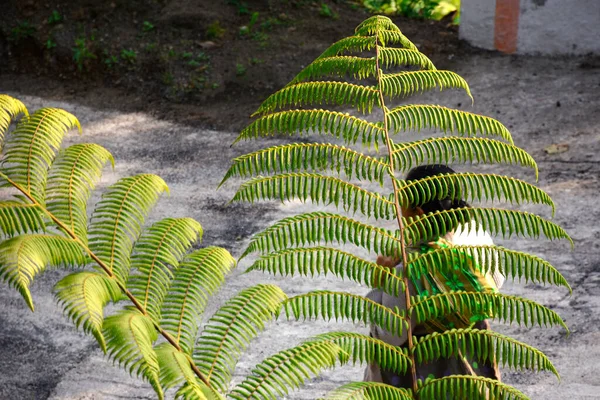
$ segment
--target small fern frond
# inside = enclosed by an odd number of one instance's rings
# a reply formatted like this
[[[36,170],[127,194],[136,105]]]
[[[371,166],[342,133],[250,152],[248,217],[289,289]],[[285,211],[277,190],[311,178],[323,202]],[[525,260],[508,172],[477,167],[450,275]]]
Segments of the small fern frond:
[[[446,134],[455,134],[463,136],[495,136],[500,137],[513,145],[512,136],[506,127],[501,123],[493,118],[468,112],[435,105],[403,105],[390,110],[387,114],[387,119],[390,129],[390,134],[396,134],[400,132],[413,131],[421,131],[421,129],[439,129]]]
[[[322,318],[326,320],[347,320],[355,323],[374,324],[400,337],[408,326],[407,320],[402,312],[398,310],[393,310],[365,297],[345,292],[321,291],[313,291],[292,297],[282,303],[282,310],[288,319],[304,320]]]
[[[440,333],[436,332],[415,340],[414,354],[418,363],[429,363],[439,359],[470,355],[475,358],[482,361],[492,360],[511,368],[521,370],[525,369],[541,371],[549,371],[559,377],[558,373],[548,358],[539,350],[529,345],[512,338],[491,330],[465,329],[454,329]]]
[[[316,133],[323,135],[328,134],[338,138],[343,138],[347,144],[355,144],[360,137],[363,146],[369,148],[373,146],[377,149],[380,143],[385,143],[385,134],[383,129],[378,125],[345,113],[331,111],[319,109],[309,110],[289,110],[266,115],[255,120],[242,131],[234,143],[242,140],[246,140],[278,134],[298,135]]]
[[[2,171],[12,180],[20,185],[38,201],[43,203],[44,197],[44,189],[49,167],[52,163],[66,133],[76,126],[81,131],[79,121],[71,114],[61,109],[49,108],[38,109],[26,119],[21,120],[14,131],[6,138],[3,158],[1,163]]]
[[[327,341],[318,341],[303,344],[293,348],[282,351],[266,359],[255,367],[251,374],[230,392],[229,397],[238,400],[262,399],[267,400],[274,400],[289,393],[290,388],[298,388],[303,385],[305,381],[318,374],[324,369],[333,367],[344,352],[339,346]]]
[[[492,208],[458,208],[426,214],[420,217],[407,219],[404,225],[405,233],[408,243],[418,243],[442,236],[459,225],[464,225],[466,229],[482,229],[493,235],[501,235],[505,238],[509,238],[513,235],[534,238],[539,238],[542,234],[550,240],[561,239],[567,239],[573,247],[573,241],[563,228],[556,224],[529,212]]]
[[[349,53],[358,53],[371,50],[375,47],[376,41],[376,36],[370,36],[366,37],[362,36],[351,36],[340,40],[333,44],[322,53],[317,59],[337,56]]]
[[[330,392],[323,400],[408,400],[413,400],[413,396],[407,389],[394,387],[383,383],[375,382],[351,382],[340,387]]]
[[[77,328],[82,326],[85,333],[94,335],[104,353],[107,350],[105,341],[102,331],[102,327],[104,319],[103,309],[109,301],[117,302],[122,294],[115,280],[94,272],[77,272],[69,275],[60,280],[54,287],[55,294],[59,304],[63,306],[64,312]]]
[[[404,143],[395,143],[393,154],[396,169],[400,171],[407,171],[418,165],[431,164],[476,163],[497,164],[502,163],[517,164],[534,169],[537,181],[538,173],[538,168],[534,159],[524,150],[513,145],[495,139],[464,137],[439,137]]]
[[[346,147],[325,143],[294,143],[285,145],[275,146],[264,149],[235,158],[231,166],[225,175],[221,184],[233,176],[246,178],[251,176],[269,173],[286,173],[307,170],[317,171],[326,169],[334,171],[339,174],[343,170],[350,180],[353,176],[360,180],[364,179],[382,184],[387,169],[389,164]]]
[[[364,37],[375,35],[383,47],[390,44],[398,44],[405,48],[413,50],[418,50],[416,46],[411,42],[390,19],[384,20],[388,17],[381,16],[377,16],[378,20],[373,20],[369,19],[365,21],[355,29],[355,33],[357,36]]]
[[[69,147],[59,153],[51,167],[48,176],[46,190],[46,203],[48,210],[81,239],[83,243],[87,245],[87,203],[94,188],[102,173],[102,169],[109,160],[114,168],[114,160],[111,154],[101,146],[94,144],[77,144]]]
[[[198,320],[204,311],[208,298],[223,284],[226,274],[235,266],[235,261],[228,251],[219,247],[207,247],[191,253],[180,263],[176,270],[171,286],[162,306],[160,315],[162,316],[161,325],[174,339],[184,352],[191,355],[198,328]]]
[[[265,323],[272,319],[280,304],[287,297],[281,289],[273,285],[257,285],[244,290],[231,299],[214,314],[208,322],[195,346],[193,358],[198,366],[206,375],[212,386],[218,388],[224,393],[228,389],[233,370],[242,354],[251,342],[265,327]]]
[[[27,117],[29,116],[28,110],[22,102],[8,95],[0,94],[0,149],[2,149],[3,139],[4,141],[4,135],[11,123],[18,115],[23,114]]]
[[[243,183],[233,197],[232,201],[245,201],[251,203],[261,200],[278,199],[283,202],[298,199],[305,203],[308,199],[315,204],[322,203],[326,205],[333,204],[337,207],[342,207],[345,211],[354,213],[359,212],[368,217],[388,219],[395,218],[395,210],[392,202],[379,194],[363,189],[356,185],[335,177],[322,175],[315,173],[289,173],[264,177],[260,176]]]
[[[426,297],[416,297],[412,298],[411,312],[416,319],[418,324],[429,320],[438,319],[453,313],[460,313],[466,315],[472,315],[483,312],[491,312],[495,320],[508,323],[516,323],[520,325],[529,326],[537,325],[543,327],[561,325],[568,333],[568,328],[560,316],[555,312],[534,301],[517,296],[506,295],[499,293],[469,292],[458,291],[454,292],[447,292]]]
[[[107,269],[116,276],[123,284],[127,279],[130,267],[130,257],[133,244],[140,234],[147,214],[157,201],[160,194],[168,189],[167,185],[160,177],[150,174],[142,174],[135,176],[123,178],[108,188],[93,212],[89,230],[89,247],[106,265]]]
[[[316,78],[320,78],[329,76],[344,77],[349,76],[355,79],[365,79],[375,76],[376,68],[376,62],[375,58],[366,58],[354,56],[334,56],[332,57],[318,58],[302,70],[296,76],[288,85],[292,85],[300,82],[309,81]]]
[[[247,271],[259,270],[268,272],[273,275],[292,276],[300,275],[312,277],[322,275],[332,274],[339,278],[348,279],[361,284],[380,289],[393,296],[400,296],[404,291],[404,283],[402,277],[394,273],[389,268],[383,267],[373,262],[367,261],[347,252],[332,248],[324,247],[303,247],[288,249],[271,253],[258,259]]]
[[[37,205],[20,203],[15,201],[0,201],[0,238],[12,237],[16,235],[28,233],[33,233],[46,230],[46,227],[42,212]]]
[[[441,90],[454,88],[464,90],[472,101],[473,99],[469,87],[466,81],[457,74],[451,71],[441,70],[426,70],[422,71],[407,71],[391,74],[382,74],[380,82],[382,91],[384,95],[390,98],[404,98],[412,95],[419,94],[437,87]]]
[[[164,398],[159,378],[159,366],[157,356],[152,346],[157,339],[158,335],[153,323],[150,318],[133,309],[126,309],[104,319],[103,332],[106,341],[109,358],[122,367],[128,370],[130,374],[143,378],[151,384],[160,399]]]
[[[503,276],[521,279],[525,279],[526,283],[531,282],[563,286],[573,292],[565,277],[547,261],[534,255],[497,246],[454,246],[449,248],[439,248],[410,259],[408,266],[408,277],[420,279],[420,275],[428,272],[435,273],[439,271],[447,271],[457,265],[467,265],[469,256],[473,258],[483,273],[492,273],[499,271]]]
[[[518,390],[495,379],[486,378],[481,376],[463,375],[452,375],[436,379],[429,380],[419,385],[418,394],[418,398],[424,400],[438,400],[444,398],[449,394],[454,398],[466,399],[513,400],[530,400],[527,396]]]
[[[555,204],[548,194],[542,190],[524,181],[515,178],[492,174],[469,173],[442,174],[411,181],[399,181],[398,198],[401,205],[405,207],[422,205],[432,201],[446,198],[459,199],[470,201],[506,201],[512,204],[531,203],[550,205],[554,216]]]
[[[298,215],[282,219],[262,232],[254,236],[241,258],[253,252],[259,252],[266,254],[275,251],[287,249],[293,246],[315,245],[322,242],[329,243],[352,244],[383,255],[394,255],[398,254],[400,243],[398,237],[394,232],[367,224],[341,215],[322,212],[312,212]]]
[[[376,32],[376,36],[383,46],[386,46],[392,44],[396,44],[408,49],[413,50],[418,50],[416,46],[404,35],[401,32],[387,29],[383,29]]]
[[[330,81],[316,81],[314,82],[303,82],[287,86],[270,96],[262,103],[258,109],[252,116],[260,115],[264,114],[288,107],[300,107],[310,105],[330,104],[339,106],[344,105],[352,106],[363,113],[370,113],[374,105],[379,103],[379,93],[376,89],[371,87],[344,82]]]
[[[418,50],[394,48],[381,48],[378,53],[380,62],[387,67],[408,66],[416,66],[423,70],[436,70],[436,68],[430,59]]]
[[[132,272],[127,283],[127,287],[154,321],[158,322],[160,318],[160,307],[170,286],[173,275],[170,268],[176,268],[179,263],[193,244],[201,239],[203,231],[201,225],[192,218],[166,218],[154,224],[143,232],[133,248],[131,260]]]
[[[188,382],[181,387],[177,392],[175,396],[175,400],[215,400],[224,399],[224,397],[212,391],[206,386],[191,382]]]
[[[76,267],[85,265],[88,260],[80,246],[76,241],[55,235],[29,234],[14,237],[0,243],[0,279],[8,283],[8,285],[18,290],[33,312],[34,308],[29,286],[36,275],[42,272],[48,267]]]
[[[358,25],[355,29],[355,33],[359,34],[367,32],[371,34],[383,29],[392,30],[398,32],[400,32],[399,28],[396,26],[390,18],[382,15],[376,15],[366,19]]]

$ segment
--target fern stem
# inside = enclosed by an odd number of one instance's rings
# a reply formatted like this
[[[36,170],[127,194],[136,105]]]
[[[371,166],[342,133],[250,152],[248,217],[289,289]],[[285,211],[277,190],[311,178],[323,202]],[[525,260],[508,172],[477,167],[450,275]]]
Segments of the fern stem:
[[[406,244],[404,236],[404,229],[400,204],[399,199],[399,192],[395,176],[394,159],[394,150],[389,133],[388,120],[387,115],[388,109],[386,106],[382,86],[382,71],[379,62],[379,55],[380,42],[379,35],[376,34],[375,50],[376,68],[376,77],[378,82],[377,89],[379,93],[380,106],[383,113],[384,132],[386,140],[386,144],[389,156],[389,165],[388,172],[392,182],[394,197],[394,206],[396,213],[396,217],[399,229],[402,260],[404,268],[403,274],[406,309],[410,311],[411,305],[411,301],[409,288],[408,269],[408,259],[406,251]],[[414,352],[414,348],[411,319],[410,320],[410,313],[407,325],[407,340],[408,354],[410,361],[412,388],[413,394],[418,399],[417,375]]]
[[[133,304],[143,315],[147,316],[148,312],[139,302],[135,297],[116,276],[108,266],[66,225],[49,211],[47,208],[40,203],[26,190],[3,173],[0,173],[0,176],[24,195],[36,206],[40,208],[54,223],[70,237],[80,245],[84,250],[98,265],[107,275],[110,278],[115,281],[119,288],[129,299]],[[200,380],[211,389],[212,389],[209,381],[184,351],[175,339],[158,324],[152,319],[153,324],[156,330],[174,347],[180,352],[186,356],[191,368]]]

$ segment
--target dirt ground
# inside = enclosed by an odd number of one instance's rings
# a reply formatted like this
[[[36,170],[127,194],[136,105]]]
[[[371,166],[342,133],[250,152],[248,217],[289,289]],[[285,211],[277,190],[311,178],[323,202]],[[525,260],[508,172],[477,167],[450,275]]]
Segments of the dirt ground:
[[[560,384],[551,374],[532,374],[504,370],[503,378],[535,399],[600,399],[600,212],[597,206],[600,183],[600,65],[595,58],[549,58],[506,56],[472,49],[458,42],[454,28],[422,21],[409,21],[407,34],[423,48],[438,51],[437,66],[457,71],[469,82],[476,101],[473,107],[461,92],[432,92],[410,102],[428,102],[462,108],[495,117],[508,126],[517,144],[532,154],[540,166],[539,186],[548,192],[558,205],[554,220],[568,230],[576,244],[573,252],[566,243],[515,239],[498,241],[506,246],[540,255],[562,271],[573,287],[573,296],[561,289],[509,282],[503,291],[532,298],[560,312],[572,331],[568,337],[559,329],[532,329],[494,324],[494,328],[546,351],[562,376]],[[229,147],[248,114],[268,92],[275,90],[332,41],[345,36],[364,15],[340,3],[330,3],[339,20],[322,17],[312,5],[300,10],[337,25],[335,29],[302,36],[303,28],[275,27],[290,36],[286,56],[298,58],[286,64],[256,63],[253,77],[262,77],[264,82],[252,89],[249,82],[235,75],[224,79],[224,91],[212,97],[167,97],[148,94],[160,86],[129,87],[128,78],[114,85],[103,80],[103,72],[88,78],[68,73],[65,78],[51,78],[52,67],[39,73],[15,74],[10,57],[0,76],[0,90],[22,99],[31,110],[44,106],[62,107],[77,115],[83,125],[84,137],[70,136],[67,142],[90,141],[100,143],[112,152],[117,162],[115,171],[107,171],[100,185],[101,189],[124,175],[145,172],[160,174],[171,187],[171,195],[162,199],[150,218],[190,216],[203,223],[205,231],[204,245],[221,245],[238,257],[252,235],[276,220],[309,209],[308,205],[267,203],[250,206],[242,204],[227,205],[235,190],[234,184],[215,190],[231,159],[258,144]],[[51,287],[64,273],[50,270],[38,278],[32,288],[37,312],[29,312],[19,295],[5,285],[0,286],[0,399],[70,400],[91,399],[153,399],[152,388],[109,364],[91,339],[76,331],[62,315],[52,296]],[[351,325],[337,326],[324,322],[296,323],[277,321],[255,341],[236,372],[237,380],[261,359],[317,333],[337,329],[361,329]],[[261,282],[276,282],[291,296],[317,287],[348,291],[348,283],[337,280],[280,279],[256,273],[240,275],[252,262],[245,259],[214,300],[208,313],[242,288]],[[344,382],[362,379],[362,366],[341,368],[324,374],[287,398],[312,400]],[[482,169],[533,180],[531,172],[508,166]],[[565,152],[549,154],[543,150],[554,143],[568,146]],[[222,47],[211,48],[211,63],[220,51],[228,51],[224,38]],[[294,34],[300,34],[302,49],[294,48]],[[361,294],[366,289],[357,286],[351,289]],[[534,208],[549,217],[547,210]],[[254,38],[241,44],[254,44]],[[208,17],[209,24],[217,17]]]

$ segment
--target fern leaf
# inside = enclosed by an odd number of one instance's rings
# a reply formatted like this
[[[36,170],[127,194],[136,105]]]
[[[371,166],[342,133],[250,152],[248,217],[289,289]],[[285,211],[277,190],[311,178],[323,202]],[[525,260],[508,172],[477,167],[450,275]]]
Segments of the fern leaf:
[[[51,165],[67,131],[75,127],[81,128],[77,119],[72,114],[60,109],[44,108],[36,111],[27,118],[21,121],[5,142],[4,156],[1,163],[2,171],[12,180],[20,185],[38,201],[43,202],[44,196],[43,190],[45,185],[49,166]]]
[[[413,398],[412,394],[407,390],[403,388],[398,388],[383,383],[375,382],[351,382],[336,389],[329,393],[323,400],[379,400],[383,399],[388,400],[412,400]]]
[[[550,371],[559,377],[558,373],[548,358],[538,349],[512,338],[491,330],[465,329],[453,329],[440,333],[435,332],[415,341],[414,354],[418,363],[427,363],[435,361],[441,358],[449,358],[470,354],[483,361],[492,360],[514,369],[527,369],[541,371]]]
[[[524,181],[515,178],[492,174],[462,173],[436,175],[413,181],[400,181],[400,187],[397,192],[400,204],[405,207],[422,205],[434,200],[438,200],[446,198],[459,199],[474,201],[500,201],[504,200],[517,205],[525,202],[549,205],[555,214],[555,204],[546,192]]]
[[[295,172],[301,170],[311,170],[315,171],[329,169],[339,173],[343,170],[350,180],[354,175],[359,180],[364,179],[382,184],[389,164],[346,147],[325,143],[294,143],[285,145],[274,146],[235,158],[232,165],[225,175],[220,185],[233,176],[246,177],[268,173],[282,173]]]
[[[375,35],[379,42],[384,46],[387,44],[400,44],[402,47],[413,50],[417,50],[416,46],[404,35],[402,34],[400,30],[389,18],[382,16],[377,16],[375,20],[368,19],[359,25],[355,30],[355,34],[362,37]]]
[[[313,203],[318,204],[322,202],[326,205],[333,204],[338,207],[342,206],[345,211],[354,213],[359,212],[368,217],[390,219],[395,218],[395,211],[393,203],[379,194],[364,189],[338,178],[314,173],[290,173],[264,177],[260,176],[252,179],[242,184],[231,201],[244,201],[252,203],[256,201],[270,199],[278,199],[283,202],[298,199],[304,202],[310,199]]]
[[[466,265],[467,257],[473,257],[477,262],[483,273],[492,273],[499,271],[503,276],[516,278],[520,280],[524,278],[526,283],[530,282],[549,284],[566,287],[571,292],[573,291],[564,276],[547,261],[534,255],[497,246],[452,246],[454,247],[436,249],[411,259],[408,264],[408,276],[418,278],[424,273],[429,271],[433,272],[450,268],[456,265]]]
[[[432,213],[429,213],[417,218],[410,218],[405,221],[404,227],[407,240],[411,243],[418,243],[442,236],[460,224],[465,225],[465,229],[482,229],[494,235],[501,235],[505,238],[509,238],[513,235],[526,237],[539,238],[542,233],[549,240],[562,239],[567,239],[573,247],[573,242],[569,235],[558,225],[531,213],[520,211],[491,208],[459,208]]]
[[[291,297],[282,304],[282,310],[288,319],[314,319],[321,317],[327,320],[348,320],[355,323],[374,324],[400,337],[407,328],[407,320],[401,311],[393,310],[365,297],[349,293],[328,291],[313,291],[306,294]]]
[[[104,319],[103,332],[107,344],[108,356],[120,366],[128,370],[130,374],[140,377],[148,381],[154,389],[160,400],[164,398],[159,378],[159,366],[157,356],[152,346],[158,336],[157,332],[151,319],[134,309],[126,309]]]
[[[87,245],[87,203],[94,188],[102,173],[102,169],[109,160],[114,168],[114,160],[111,154],[101,146],[94,144],[77,144],[59,152],[49,172],[46,190],[46,201],[48,210],[75,233],[83,243]]]
[[[102,331],[102,327],[104,319],[103,308],[110,301],[115,302],[119,300],[121,293],[120,289],[115,280],[109,278],[94,272],[77,272],[69,275],[60,280],[54,287],[55,294],[58,301],[63,307],[65,313],[68,317],[78,328],[82,326],[85,333],[93,335],[96,339],[104,352],[107,350],[105,341]]]
[[[245,140],[279,134],[293,135],[297,133],[301,135],[315,132],[322,135],[328,134],[338,138],[343,138],[347,144],[355,144],[360,137],[363,146],[368,147],[373,146],[377,149],[380,143],[385,143],[385,132],[380,126],[345,113],[315,109],[311,110],[291,110],[270,114],[257,119],[242,131],[236,141]]]
[[[321,212],[313,212],[286,218],[279,221],[262,232],[254,236],[241,258],[253,252],[260,252],[264,254],[297,246],[313,245],[321,242],[328,243],[353,244],[379,254],[388,255],[398,254],[400,243],[396,234],[390,231],[357,221],[341,215]]]
[[[375,363],[383,369],[401,374],[407,370],[410,364],[410,358],[407,354],[405,349],[391,345],[381,340],[366,335],[349,332],[330,332],[318,335],[308,340],[309,342],[320,341],[328,341],[341,347],[344,352],[348,354],[350,359],[354,364],[359,363]]]
[[[200,369],[205,372],[207,378],[213,387],[218,387],[223,393],[228,389],[233,370],[241,356],[251,341],[265,327],[265,323],[272,319],[280,304],[287,297],[281,289],[273,285],[257,285],[244,290],[230,300],[213,315],[204,329],[195,347],[193,358]]]
[[[236,400],[261,398],[267,400],[274,400],[289,393],[290,388],[299,388],[306,380],[319,373],[324,369],[333,367],[343,351],[339,346],[327,341],[305,343],[293,348],[282,351],[266,359],[255,367],[251,375],[233,389],[229,396]]]
[[[400,171],[407,171],[418,165],[425,164],[451,164],[461,162],[495,164],[502,163],[517,164],[534,169],[537,181],[538,169],[536,162],[526,151],[516,146],[493,139],[464,137],[439,137],[404,143],[395,143],[393,153],[395,167]]]
[[[87,259],[79,244],[73,240],[54,235],[30,234],[15,237],[0,243],[0,280],[7,282],[9,286],[13,287],[19,291],[32,311],[34,307],[29,287],[35,276],[45,270],[48,266],[55,267],[63,266],[68,267],[81,266],[87,264]]]
[[[506,127],[498,121],[492,118],[460,110],[451,109],[446,107],[434,105],[405,105],[392,109],[387,115],[387,119],[390,129],[390,133],[395,134],[399,132],[414,131],[421,131],[421,129],[439,129],[445,133],[457,134],[463,136],[498,136],[510,143],[513,144],[512,136]],[[428,90],[436,85],[431,87],[427,86]],[[404,79],[414,79],[409,77]]]
[[[427,381],[421,384],[417,394],[419,399],[425,400],[429,399],[434,400],[445,398],[448,394],[452,394],[453,398],[468,399],[484,399],[495,400],[499,399],[506,400],[530,400],[527,396],[518,390],[497,380],[480,376],[462,375],[453,375]]]
[[[315,78],[330,76],[344,77],[349,75],[356,79],[365,79],[375,76],[376,70],[376,62],[375,58],[366,58],[354,56],[333,56],[331,57],[318,58],[306,67],[300,72],[296,76],[288,85],[292,85],[301,82],[308,81]]]
[[[555,312],[531,300],[519,297],[497,293],[471,292],[456,291],[433,295],[424,298],[414,297],[411,302],[411,312],[418,323],[433,319],[437,319],[456,312],[467,315],[479,313],[483,310],[491,310],[494,319],[503,322],[529,326],[537,325],[542,327],[560,325],[568,332],[568,328],[560,316]]]
[[[22,102],[10,96],[6,95],[0,94],[0,149],[2,148],[2,144],[4,139],[4,135],[8,129],[13,119],[15,119],[18,115],[23,114],[27,117],[29,116],[28,110]]]
[[[473,99],[467,82],[457,74],[451,71],[439,70],[426,70],[424,71],[408,71],[392,74],[382,74],[380,81],[382,92],[387,96],[391,98],[401,97],[402,98],[417,94],[419,94],[437,87],[441,90],[452,88],[460,89],[464,89],[468,96]]]
[[[344,82],[330,81],[315,81],[313,82],[303,82],[287,86],[270,96],[262,103],[258,109],[252,116],[260,115],[275,111],[277,109],[283,109],[286,107],[298,107],[310,105],[326,104],[337,105],[348,105],[353,107],[364,113],[371,112],[374,104],[379,104],[379,93],[375,88],[361,85]]]
[[[377,31],[375,30],[386,29],[395,31],[400,32],[399,28],[396,26],[390,18],[382,15],[376,15],[366,19],[358,25],[355,29],[355,33],[358,34],[368,31],[372,33]],[[373,30],[372,32],[368,30]]]
[[[109,271],[117,276],[120,282],[124,283],[128,277],[130,266],[130,257],[133,244],[141,232],[146,215],[156,202],[161,193],[168,190],[166,183],[159,176],[148,174],[143,174],[135,176],[124,178],[109,187],[96,207],[92,216],[89,232],[90,249],[105,263]]]
[[[12,237],[19,234],[31,233],[44,231],[46,227],[42,213],[38,206],[31,204],[25,204],[14,201],[0,201],[0,238],[7,237]]]
[[[217,290],[224,281],[225,275],[231,270],[235,263],[234,259],[225,249],[218,247],[208,247],[190,253],[179,265],[175,272],[175,276],[161,309],[162,320],[161,325],[167,332],[173,336],[176,342],[187,353],[191,355],[198,328],[198,320],[204,310],[209,296]]]
[[[127,287],[140,303],[154,321],[158,322],[160,318],[160,307],[169,288],[173,277],[170,267],[175,268],[179,263],[193,244],[201,239],[203,231],[201,225],[192,218],[166,218],[154,224],[146,230],[142,234],[135,244],[131,261],[132,272],[127,283]]]
[[[400,45],[404,48],[412,50],[418,50],[416,46],[404,35],[401,32],[387,29],[379,29],[375,34],[379,42],[384,46],[392,44],[396,44]]]
[[[175,400],[213,400],[224,399],[224,397],[217,394],[209,389],[205,386],[194,383],[188,382],[181,387],[177,392],[175,396]]]
[[[367,37],[359,36],[351,36],[340,40],[333,44],[322,53],[317,59],[337,56],[349,53],[368,51],[373,49],[376,44],[376,37],[374,36]]]
[[[436,68],[430,59],[417,50],[410,49],[390,48],[380,48],[378,51],[380,62],[387,67],[402,66],[415,66],[425,70],[436,70]]]
[[[326,275],[330,273],[340,278],[347,279],[372,287],[378,288],[393,296],[398,296],[404,293],[404,283],[402,278],[390,269],[360,258],[350,253],[333,248],[321,247],[303,247],[288,249],[271,253],[258,259],[247,271],[259,270],[268,272],[274,275],[293,276],[300,275],[313,277],[317,275]]]

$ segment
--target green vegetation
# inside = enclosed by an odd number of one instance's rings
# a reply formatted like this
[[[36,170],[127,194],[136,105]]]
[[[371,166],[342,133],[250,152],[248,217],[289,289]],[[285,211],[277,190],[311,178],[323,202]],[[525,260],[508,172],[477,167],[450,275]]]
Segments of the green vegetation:
[[[134,50],[126,49],[122,49],[120,56],[122,60],[131,65],[136,63],[137,59],[137,52]]]
[[[209,25],[206,30],[205,34],[207,39],[219,39],[223,37],[226,32],[226,30],[222,27],[221,26],[219,21],[215,21]]]
[[[395,14],[399,14],[413,18],[422,18],[439,20],[450,14],[454,14],[453,23],[458,24],[460,21],[460,0],[362,0],[363,6],[374,13]]]
[[[88,46],[88,40],[84,37],[80,37],[75,40],[75,47],[71,50],[73,50],[73,59],[75,62],[78,70],[81,71],[88,66],[88,62],[97,58],[97,56],[92,52]]]
[[[49,17],[47,21],[49,25],[55,25],[60,23],[63,22],[63,17],[57,10],[53,10]]]
[[[9,36],[9,40],[17,44],[23,40],[33,37],[37,29],[28,21],[20,21],[11,31]]]
[[[155,28],[154,24],[148,21],[144,21],[142,27],[142,31],[145,32],[150,32],[154,30]]]

